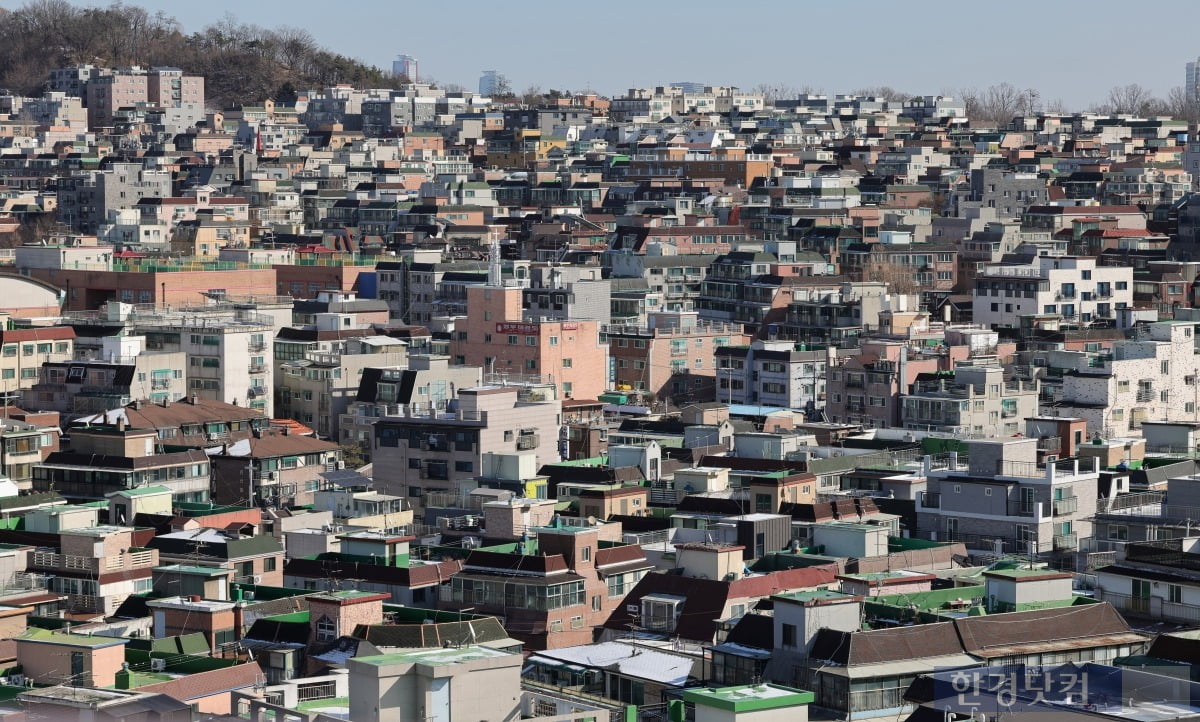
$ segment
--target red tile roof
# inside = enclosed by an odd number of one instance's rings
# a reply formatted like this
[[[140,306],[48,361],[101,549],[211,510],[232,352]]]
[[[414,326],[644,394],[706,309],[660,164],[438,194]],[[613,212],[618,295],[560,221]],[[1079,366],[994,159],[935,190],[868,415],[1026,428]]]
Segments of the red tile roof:
[[[136,688],[138,692],[158,693],[167,695],[182,702],[186,702],[252,686],[264,675],[257,661],[204,672],[195,673],[169,681]]]

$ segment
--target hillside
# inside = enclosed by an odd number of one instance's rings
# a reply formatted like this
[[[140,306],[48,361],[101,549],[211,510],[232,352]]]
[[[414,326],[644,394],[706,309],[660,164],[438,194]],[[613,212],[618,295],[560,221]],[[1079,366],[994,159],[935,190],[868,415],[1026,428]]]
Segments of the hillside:
[[[286,27],[267,29],[241,23],[229,16],[198,31],[187,33],[175,19],[161,13],[154,14],[136,5],[115,4],[99,8],[76,6],[64,0],[34,0],[15,10],[0,9],[0,88],[26,95],[39,95],[46,87],[50,69],[88,63],[100,66],[173,66],[206,78],[206,102],[212,107],[221,107],[273,97],[286,99],[298,89],[341,83],[378,87],[394,86],[396,79],[388,72],[323,48],[304,30]]]

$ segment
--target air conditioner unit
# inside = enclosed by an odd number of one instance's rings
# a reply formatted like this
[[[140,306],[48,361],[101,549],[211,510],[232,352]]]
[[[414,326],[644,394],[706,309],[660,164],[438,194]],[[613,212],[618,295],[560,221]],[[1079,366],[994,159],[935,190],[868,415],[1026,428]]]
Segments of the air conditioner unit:
[[[165,672],[166,668],[166,660],[162,658],[153,658],[150,660],[151,664],[151,672]]]
[[[8,684],[15,686],[24,686],[25,682],[25,676],[22,674],[15,674],[8,677]]]
[[[1058,461],[1058,455],[1054,454],[1048,454],[1045,458],[1045,463],[1052,463]]]

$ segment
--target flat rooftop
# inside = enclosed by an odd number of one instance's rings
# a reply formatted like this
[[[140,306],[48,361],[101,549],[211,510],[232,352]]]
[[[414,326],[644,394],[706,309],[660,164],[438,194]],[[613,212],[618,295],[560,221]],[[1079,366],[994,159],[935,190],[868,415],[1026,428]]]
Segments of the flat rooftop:
[[[772,684],[760,684],[720,688],[690,689],[683,691],[684,699],[698,705],[712,707],[737,713],[784,708],[810,704],[816,696],[811,692]]]
[[[356,657],[357,661],[377,666],[411,663],[438,666],[466,663],[479,660],[512,656],[511,653],[480,646],[468,646],[459,648],[447,648],[425,649],[404,652]]]

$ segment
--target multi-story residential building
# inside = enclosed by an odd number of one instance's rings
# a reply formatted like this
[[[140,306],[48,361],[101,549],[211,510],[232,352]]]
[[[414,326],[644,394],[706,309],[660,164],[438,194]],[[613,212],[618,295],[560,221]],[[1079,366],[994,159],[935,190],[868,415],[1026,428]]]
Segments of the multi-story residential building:
[[[118,109],[144,104],[150,104],[161,108],[204,107],[204,79],[200,76],[185,76],[179,68],[157,67],[149,71],[136,67],[111,70],[102,70],[87,80],[86,91],[89,126],[94,129],[111,126]]]
[[[1056,352],[1053,357],[1056,365],[1069,371],[1063,374],[1061,395],[1049,405],[1055,413],[1087,419],[1089,432],[1107,436],[1138,435],[1143,421],[1195,421],[1200,395],[1197,379],[1200,374],[1200,357],[1195,354],[1194,323],[1163,321],[1141,327],[1135,338],[1112,343],[1111,352]]]
[[[0,389],[3,393],[3,403],[7,405],[18,402],[23,392],[33,388],[41,377],[43,363],[64,363],[74,358],[75,333],[70,327],[53,327],[0,330]]]
[[[32,490],[33,467],[52,453],[58,451],[61,432],[59,425],[59,414],[52,412],[31,413],[12,407],[4,407],[4,419],[0,423],[0,471],[22,491]]]
[[[7,96],[0,97],[0,112],[13,118],[31,122],[41,126],[66,126],[77,132],[85,132],[87,128],[87,114],[80,98],[71,96],[61,91],[51,91],[38,98],[31,97]]]
[[[224,445],[220,452],[211,455],[213,501],[222,504],[289,506],[312,504],[314,492],[327,483],[320,474],[340,468],[342,454],[338,444],[292,433],[285,427],[281,432],[263,431],[254,433],[250,438]]]
[[[1152,207],[1158,204],[1172,204],[1178,202],[1191,190],[1193,174],[1183,168],[1129,167],[1122,170],[1106,173],[1102,191],[1102,200],[1113,205],[1135,205]]]
[[[966,460],[954,452],[943,458],[926,457],[923,469],[927,485],[916,505],[918,532],[924,538],[964,542],[968,548],[991,554],[1015,553],[1042,556],[1074,553],[1079,547],[1079,540],[1090,537],[1097,503],[1099,468],[1096,457],[1061,459],[1039,453],[1040,440],[1035,438],[968,440]]]
[[[647,326],[609,325],[601,329],[608,342],[612,368],[612,380],[618,390],[636,390],[657,398],[673,398],[676,403],[715,400],[718,373],[714,355],[725,346],[746,344],[749,340],[740,324],[699,321],[697,312],[658,312],[649,314]]]
[[[880,330],[880,314],[885,311],[904,312],[918,309],[918,295],[890,291],[887,283],[878,281],[832,283],[820,284],[796,289],[777,328],[776,337],[790,339],[812,346],[826,346],[849,347],[858,343],[858,338]]]
[[[620,524],[566,525],[561,519],[553,525],[526,529],[526,534],[537,536],[537,555],[533,554],[523,541],[517,554],[507,554],[475,549],[466,560],[462,571],[451,577],[449,598],[440,603],[444,609],[472,608],[477,612],[497,614],[505,619],[508,632],[534,650],[549,649],[592,643],[595,628],[604,624],[623,600],[625,590],[632,587],[652,566],[638,544],[620,544]]]
[[[1192,626],[1196,617],[1196,609],[1200,602],[1200,575],[1196,571],[1200,562],[1200,546],[1195,536],[1184,536],[1180,538],[1134,541],[1122,545],[1122,558],[1113,564],[1101,567],[1095,571],[1097,582],[1097,597],[1112,604],[1126,616]]]
[[[527,317],[559,321],[590,320],[605,324],[611,320],[611,285],[609,280],[593,279],[579,279],[567,282],[561,281],[561,273],[544,285],[535,284],[523,290],[522,306]],[[598,274],[599,268],[589,269],[590,273]]]
[[[1001,219],[1019,218],[1026,207],[1036,204],[1044,204],[1050,199],[1046,179],[1035,173],[1016,172],[1007,168],[986,167],[971,169],[969,202],[985,208],[996,208],[996,216]]]
[[[773,254],[761,252],[735,251],[717,258],[709,267],[709,273],[702,283],[696,306],[702,319],[745,324],[747,333],[757,333],[762,326],[783,320],[784,310],[793,299],[793,288],[786,284],[786,280],[771,274],[772,267],[779,259]]]
[[[650,255],[635,253],[613,253],[604,255],[603,260],[611,269],[611,277],[614,281],[612,300],[614,320],[629,323],[643,323],[647,313],[660,310],[674,312],[695,310],[695,304],[708,268],[717,257],[712,254]],[[644,281],[644,287],[628,288],[615,279],[636,279]]]
[[[105,410],[97,414],[76,419],[75,425],[116,424],[121,418],[132,428],[155,429],[162,447],[209,448],[219,444],[232,443],[251,438],[255,430],[262,430],[268,426],[270,420],[260,412],[246,407],[193,396],[189,396],[175,403],[165,399],[156,403],[136,399],[120,407]]]
[[[852,423],[879,428],[899,426],[901,407],[899,395],[908,390],[919,374],[936,372],[939,368],[939,358],[911,354],[906,344],[897,342],[872,341],[861,345],[859,354],[843,353],[831,349],[828,353],[825,410],[827,420],[836,423]]]
[[[200,449],[167,451],[154,428],[131,428],[122,416],[112,425],[95,425],[72,429],[69,449],[49,453],[43,462],[34,463],[32,488],[37,491],[55,491],[68,499],[87,501],[103,501],[108,493],[151,484],[168,488],[177,502],[203,502],[209,500],[210,477],[208,456]]]
[[[511,375],[515,380],[534,377],[556,385],[558,398],[595,399],[607,389],[608,345],[600,341],[600,324],[594,321],[544,321],[526,314],[522,307],[523,288],[490,284],[467,288],[467,316],[455,318],[449,353],[456,364],[482,367],[487,374]]]
[[[26,569],[34,573],[47,575],[49,590],[65,596],[67,610],[112,615],[128,596],[152,591],[152,572],[159,562],[158,552],[135,543],[136,530],[129,527],[101,525],[59,532],[58,548],[40,548],[30,552]]]
[[[269,534],[245,535],[235,531],[202,527],[153,536],[148,545],[157,551],[164,564],[195,564],[197,559],[203,559],[207,565],[234,571],[233,582],[250,585],[283,586],[284,552],[278,540]]]
[[[348,340],[341,352],[310,352],[302,359],[277,362],[278,398],[276,414],[281,417],[294,419],[314,429],[321,438],[341,439],[340,422],[358,392],[366,367],[404,366],[407,360],[406,347],[403,341],[386,336],[367,336]]]
[[[97,413],[126,405],[134,399],[151,399],[156,402],[180,400],[188,392],[184,383],[184,371],[187,367],[187,355],[183,352],[138,353],[132,353],[113,354],[106,361],[53,361],[42,364],[40,379],[24,395],[26,406],[48,411],[57,411],[68,421],[80,416]],[[122,337],[122,341],[136,340],[140,337]]]
[[[941,371],[919,374],[909,390],[901,395],[901,423],[903,428],[950,433],[959,438],[989,438],[1015,435],[1024,428],[1024,419],[1037,415],[1040,391],[1038,381],[1005,380],[1003,367],[996,365],[960,365],[950,372]]]
[[[422,412],[426,410],[445,410],[456,397],[457,389],[478,387],[482,381],[482,368],[471,366],[451,366],[449,356],[414,355],[407,358],[407,368],[364,367],[358,380],[355,398],[347,406],[340,419],[340,442],[343,446],[352,444],[358,447],[365,463],[370,461],[374,447],[373,427],[380,418],[403,415],[401,409],[406,407]]]
[[[1117,309],[1131,308],[1133,303],[1133,270],[1128,267],[1097,266],[1096,259],[1079,257],[1037,257],[1032,264],[986,266],[977,276],[973,290],[973,322],[987,326],[1018,327],[1022,316],[1041,315],[1057,316],[1068,322],[1086,324],[1098,321],[1115,320]]]
[[[402,415],[380,419],[375,425],[372,458],[376,488],[382,492],[408,497],[418,505],[423,494],[430,492],[458,492],[464,484],[474,488],[474,480],[483,473],[485,456],[527,453],[535,458],[534,468],[559,461],[559,439],[561,432],[561,403],[548,386],[493,385],[459,389],[457,402],[442,410],[400,408]]]
[[[252,307],[205,313],[195,313],[162,311],[138,314],[134,327],[145,336],[147,348],[186,354],[186,395],[243,406],[270,416],[273,408],[272,392],[274,372],[271,362],[274,332],[278,326],[276,317]],[[159,400],[162,390],[148,396],[152,400]]]
[[[135,208],[140,199],[147,197],[170,197],[172,193],[171,174],[169,170],[148,167],[138,163],[113,163],[109,167],[59,179],[58,194],[58,218],[72,229],[85,233],[95,233],[106,220],[109,210]]]
[[[730,345],[715,349],[715,360],[718,378],[716,400],[729,403],[799,409],[812,413],[824,408],[826,396],[826,368],[828,353],[824,348],[814,349],[788,341],[755,340],[748,345]]]
[[[880,243],[852,244],[841,253],[842,271],[863,281],[884,280],[901,291],[950,291],[955,287],[958,265],[956,247],[949,245],[912,242],[912,231],[893,231],[885,230],[880,233]]]

